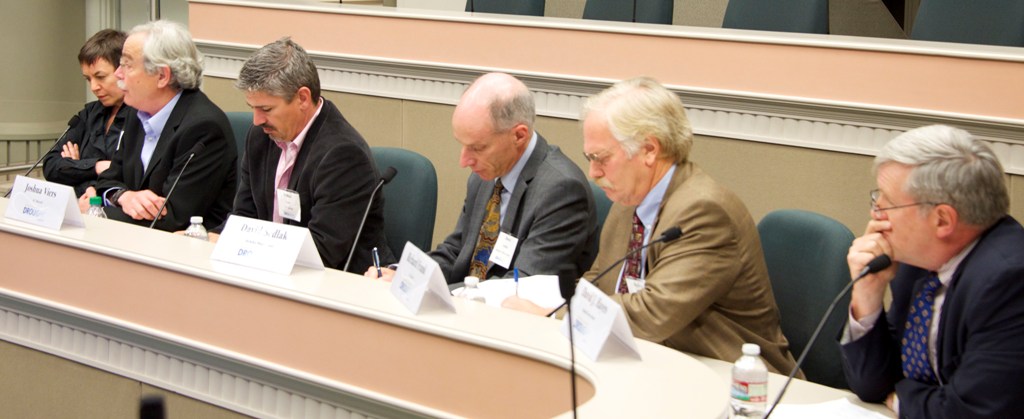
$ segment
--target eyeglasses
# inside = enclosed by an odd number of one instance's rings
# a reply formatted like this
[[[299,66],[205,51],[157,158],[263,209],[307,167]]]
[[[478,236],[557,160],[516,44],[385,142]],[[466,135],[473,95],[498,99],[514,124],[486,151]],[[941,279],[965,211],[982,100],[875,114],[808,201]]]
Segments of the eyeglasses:
[[[873,189],[875,190],[870,191],[871,206],[872,212],[879,212],[879,213],[891,210],[916,206],[927,205],[939,205],[938,203],[928,202],[919,202],[902,205],[898,205],[884,208],[880,207],[877,202],[881,192],[877,189]]]
[[[611,149],[607,149],[597,153],[588,153],[584,152],[583,154],[585,158],[588,162],[603,166],[609,157],[611,157]]]

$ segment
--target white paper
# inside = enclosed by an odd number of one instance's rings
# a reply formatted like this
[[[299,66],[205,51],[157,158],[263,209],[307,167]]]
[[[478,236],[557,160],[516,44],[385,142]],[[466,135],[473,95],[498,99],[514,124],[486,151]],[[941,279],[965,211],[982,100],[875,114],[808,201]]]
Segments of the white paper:
[[[778,405],[772,414],[772,418],[789,418],[793,419],[812,418],[853,419],[887,419],[891,417],[870,410],[852,403],[847,398],[843,398],[826,402],[813,404],[791,404],[783,403]]]
[[[296,264],[322,270],[324,266],[308,229],[301,227],[233,215],[229,219],[215,246],[211,259],[282,274],[289,275]]]
[[[500,232],[495,244],[489,257],[489,262],[502,267],[508,269],[511,264],[518,242],[517,238],[504,232]]]
[[[553,309],[565,302],[561,296],[557,276],[549,275],[534,275],[536,276],[523,277],[519,278],[518,297],[531,301],[539,306]],[[505,299],[516,294],[516,285],[514,279],[491,279],[481,282],[478,286],[485,298],[488,305],[499,307]],[[451,293],[458,295],[465,288],[458,288]]]
[[[571,305],[574,346],[594,361],[622,357],[640,360],[641,357],[633,336],[620,306],[609,297],[588,281],[579,281]],[[562,324],[562,334],[568,337],[569,317],[567,314]]]
[[[5,215],[6,218],[24,222],[54,230],[59,230],[64,225],[84,227],[84,221],[77,205],[77,198],[73,189],[69,186],[18,175],[15,180]]]
[[[395,297],[407,308],[415,314],[433,311],[455,312],[455,308],[445,280],[437,263],[425,253],[410,242],[407,242],[403,251],[398,268],[393,277],[390,290]]]

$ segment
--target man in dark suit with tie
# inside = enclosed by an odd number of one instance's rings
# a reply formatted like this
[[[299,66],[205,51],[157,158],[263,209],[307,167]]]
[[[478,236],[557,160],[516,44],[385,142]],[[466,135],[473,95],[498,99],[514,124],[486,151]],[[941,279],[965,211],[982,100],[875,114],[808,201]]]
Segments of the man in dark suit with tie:
[[[302,47],[286,37],[260,48],[243,65],[235,86],[244,92],[247,104],[252,108],[254,126],[248,134],[241,165],[239,186],[231,214],[308,228],[325,266],[342,270],[353,246],[358,227],[373,190],[380,179],[370,148],[360,134],[343,116],[335,105],[321,96],[320,83],[315,65]],[[378,193],[368,215],[350,266],[360,271],[372,262],[371,249],[377,246],[383,264],[393,261],[384,233],[383,195]],[[211,240],[217,240],[217,234],[211,234]]]
[[[842,338],[844,366],[851,389],[864,401],[883,402],[904,418],[995,418],[1020,417],[1024,412],[1024,245],[1024,228],[1008,214],[1009,198],[1002,168],[992,149],[963,130],[937,125],[910,130],[889,142],[875,159],[874,166],[878,189],[872,192],[872,217],[865,234],[854,241],[847,256],[852,275],[856,275],[874,258],[885,253],[895,262],[892,267],[864,278],[853,287],[849,325]],[[893,291],[889,311],[882,310],[886,285]]]
[[[482,75],[463,94],[453,114],[452,126],[455,139],[461,144],[460,165],[471,169],[462,213],[453,232],[429,255],[439,264],[449,284],[462,282],[465,276],[472,275],[482,279],[511,276],[516,267],[521,275],[569,273],[578,277],[589,267],[596,253],[596,213],[588,182],[581,170],[558,149],[534,131],[534,100],[528,88],[518,79],[502,72]],[[515,244],[511,260],[503,261],[492,257],[492,250],[505,240]],[[365,276],[377,277],[376,269],[368,269]],[[390,278],[394,271],[384,270],[385,279]]]
[[[202,76],[202,59],[188,32],[178,24],[166,21],[155,21],[135,27],[125,42],[120,65],[115,73],[125,94],[124,102],[139,111],[127,120],[121,149],[114,157],[109,168],[99,176],[96,186],[97,194],[104,197],[107,215],[111,218],[148,226],[156,218],[155,228],[170,231],[186,229],[191,216],[202,216],[207,228],[219,225],[229,212],[236,184],[236,154],[230,125],[224,113],[199,90]],[[172,197],[166,196],[175,182],[176,186]],[[159,211],[169,197],[164,210]]]

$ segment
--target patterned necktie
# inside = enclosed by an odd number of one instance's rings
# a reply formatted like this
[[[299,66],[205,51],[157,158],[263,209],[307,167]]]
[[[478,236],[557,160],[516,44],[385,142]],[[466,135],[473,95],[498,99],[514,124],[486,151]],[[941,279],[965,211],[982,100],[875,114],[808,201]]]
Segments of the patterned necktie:
[[[499,177],[495,183],[494,191],[486,206],[485,213],[485,217],[481,227],[477,243],[474,252],[469,271],[469,276],[475,276],[481,279],[486,279],[486,275],[489,265],[489,258],[499,234],[500,224],[500,216],[501,194],[503,188]]]
[[[644,226],[636,213],[634,213],[632,229],[628,248],[628,252],[632,252],[626,261],[622,279],[621,278],[617,292],[621,294],[625,294],[629,292],[627,278],[640,278],[641,270],[641,252],[638,250],[643,246],[644,230]]]
[[[916,381],[933,384],[937,382],[935,374],[930,362],[929,355],[928,341],[930,332],[930,325],[934,312],[934,296],[941,283],[937,275],[933,274],[925,282],[920,290],[913,299],[904,328],[903,338],[901,342],[902,350],[901,356],[902,362],[902,368],[905,376]]]

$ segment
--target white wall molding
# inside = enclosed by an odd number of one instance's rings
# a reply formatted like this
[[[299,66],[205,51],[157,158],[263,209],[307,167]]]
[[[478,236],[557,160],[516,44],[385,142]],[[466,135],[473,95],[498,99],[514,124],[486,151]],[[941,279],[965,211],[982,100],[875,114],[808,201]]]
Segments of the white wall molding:
[[[70,311],[23,296],[0,295],[0,339],[185,395],[199,400],[250,416],[265,418],[343,417],[353,419],[367,419],[373,417],[417,417],[421,415],[396,406],[369,399],[287,374],[258,366],[244,359],[236,359],[189,345],[180,344],[115,325],[97,318]]]
[[[874,156],[883,144],[903,131],[920,126],[939,123],[957,126],[990,143],[1002,162],[1007,173],[1024,175],[1024,120],[939,112],[924,110],[754,94],[731,91],[700,89],[683,86],[668,86],[680,95],[686,106],[696,134],[700,135]],[[484,72],[509,70],[445,65],[315,52],[310,51],[319,68],[322,90],[443,104],[456,104],[461,93],[475,77]],[[534,91],[539,115],[578,120],[580,106],[586,98],[609,86],[615,81],[509,71],[526,83]],[[206,76],[235,79],[244,61],[256,48],[252,46],[196,40],[200,50],[206,55]]]

